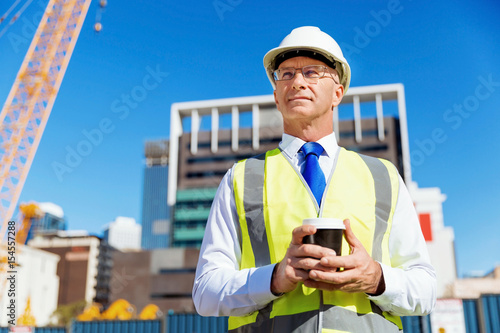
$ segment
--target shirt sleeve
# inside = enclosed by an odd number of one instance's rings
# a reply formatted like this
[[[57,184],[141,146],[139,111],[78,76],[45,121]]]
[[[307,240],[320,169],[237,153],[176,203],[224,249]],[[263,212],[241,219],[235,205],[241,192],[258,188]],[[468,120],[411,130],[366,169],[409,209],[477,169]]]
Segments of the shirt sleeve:
[[[434,309],[436,298],[436,274],[429,257],[427,247],[412,200],[403,180],[399,176],[399,195],[395,210],[389,241],[389,248],[391,260],[391,267],[381,264],[386,288],[383,295],[368,297],[383,310],[399,316],[416,315],[427,315]]]
[[[204,316],[239,316],[251,313],[262,308],[271,301],[277,298],[270,292],[270,285],[274,264],[262,267],[239,270],[239,264],[241,257],[240,240],[235,223],[239,223],[236,208],[232,183],[232,168],[226,174],[220,184],[213,201],[200,251],[200,255],[196,271],[192,294],[194,303],[198,313]]]

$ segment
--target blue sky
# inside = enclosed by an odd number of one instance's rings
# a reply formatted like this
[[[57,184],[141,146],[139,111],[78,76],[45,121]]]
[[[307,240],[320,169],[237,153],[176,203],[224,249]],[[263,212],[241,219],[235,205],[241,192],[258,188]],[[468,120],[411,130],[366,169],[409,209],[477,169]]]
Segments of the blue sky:
[[[448,197],[443,207],[445,224],[454,228],[458,271],[460,275],[474,271],[488,271],[500,262],[500,199],[498,170],[500,145],[500,65],[497,56],[500,52],[500,4],[495,0],[465,1],[310,1],[306,4],[295,0],[270,2],[241,0],[171,1],[119,1],[110,1],[104,12],[99,13],[97,0],[91,6],[21,196],[20,201],[54,202],[64,209],[70,229],[84,229],[100,234],[103,225],[120,216],[130,216],[140,222],[144,160],[143,149],[145,140],[169,138],[169,107],[173,102],[270,94],[272,90],[262,66],[262,56],[296,26],[314,25],[329,33],[341,44],[352,69],[352,86],[398,83],[405,85],[413,178],[422,187],[439,187]],[[3,105],[23,59],[46,0],[34,2],[0,39],[0,100]],[[88,154],[72,161],[66,172],[56,172],[53,166],[59,163],[68,165],[66,158],[93,134],[94,144],[86,146]],[[104,30],[97,34],[92,27],[100,14]],[[11,4],[0,2],[0,14],[4,13]],[[130,95],[139,91],[147,93],[132,101]],[[443,133],[438,140],[432,138],[435,130]],[[143,81],[149,75],[155,80]]]

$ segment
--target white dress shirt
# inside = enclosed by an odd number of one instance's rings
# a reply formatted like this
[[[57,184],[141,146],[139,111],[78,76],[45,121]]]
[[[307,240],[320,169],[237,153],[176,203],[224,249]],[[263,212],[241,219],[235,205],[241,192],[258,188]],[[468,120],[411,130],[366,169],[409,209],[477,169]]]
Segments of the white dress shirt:
[[[247,314],[260,309],[276,298],[270,291],[270,284],[274,264],[257,268],[239,269],[241,250],[235,224],[239,223],[237,214],[233,189],[233,169],[229,169],[220,184],[212,205],[200,253],[193,290],[193,299],[197,311],[203,316],[238,316]],[[369,298],[383,310],[398,315],[425,315],[433,309],[436,296],[436,278],[434,269],[430,263],[426,245],[412,201],[405,185],[399,176],[399,194],[394,214],[389,240],[391,266],[381,264],[386,287],[383,294]],[[282,141],[279,146],[297,170],[302,171],[306,156],[299,150],[305,141],[283,133]],[[317,141],[326,149],[319,158],[319,163],[328,181],[339,148],[334,133]]]

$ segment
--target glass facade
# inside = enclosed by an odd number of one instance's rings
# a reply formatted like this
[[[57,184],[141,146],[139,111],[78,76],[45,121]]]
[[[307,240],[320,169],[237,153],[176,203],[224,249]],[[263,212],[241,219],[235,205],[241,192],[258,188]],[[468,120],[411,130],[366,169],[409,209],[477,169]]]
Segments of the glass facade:
[[[153,165],[145,167],[144,179],[142,213],[142,229],[141,248],[148,250],[162,248],[168,248],[170,245],[170,209],[167,203],[168,165]]]
[[[27,237],[26,242],[34,238],[37,234],[51,233],[59,231],[67,230],[67,225],[65,219],[54,215],[48,212],[44,212],[44,217],[36,219],[32,219],[31,226],[28,233]]]
[[[176,200],[173,229],[173,242],[172,247],[194,247],[199,248],[201,245],[207,220],[211,207],[212,202],[218,188],[194,188],[190,189],[178,190],[176,196]]]

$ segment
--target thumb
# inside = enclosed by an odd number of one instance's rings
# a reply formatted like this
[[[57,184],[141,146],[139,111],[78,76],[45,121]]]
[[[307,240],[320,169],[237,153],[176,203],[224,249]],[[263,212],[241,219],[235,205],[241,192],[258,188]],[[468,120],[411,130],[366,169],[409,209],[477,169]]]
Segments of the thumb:
[[[353,249],[353,248],[358,247],[361,245],[360,242],[355,235],[351,228],[349,219],[346,219],[343,221],[346,228],[345,231],[345,236],[346,240],[350,246],[351,248],[351,253]]]

